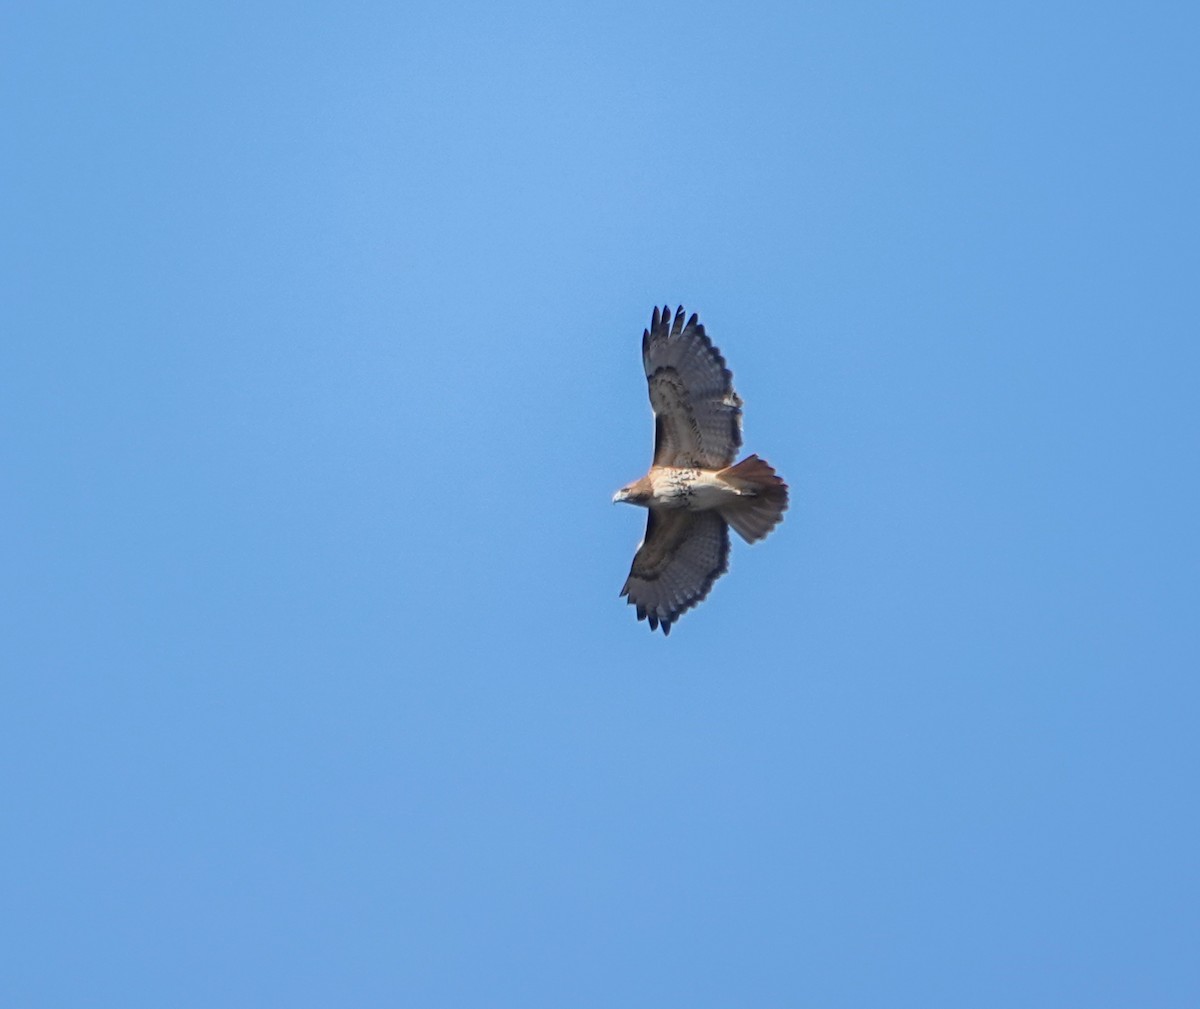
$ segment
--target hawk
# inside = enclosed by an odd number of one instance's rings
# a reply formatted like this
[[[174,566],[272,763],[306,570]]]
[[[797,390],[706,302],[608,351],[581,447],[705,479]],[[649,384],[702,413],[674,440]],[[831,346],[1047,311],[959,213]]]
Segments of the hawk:
[[[670,308],[654,308],[650,328],[643,333],[642,354],[655,421],[655,444],[652,465],[646,475],[616,492],[614,500],[648,508],[647,528],[621,593],[636,609],[638,620],[648,619],[652,631],[661,626],[665,636],[683,613],[703,600],[728,565],[730,525],[749,544],[764,538],[781,520],[788,505],[788,487],[769,464],[754,454],[732,465],[741,443],[742,401],[733,388],[731,371],[694,313],[686,322],[683,306],[671,317]]]

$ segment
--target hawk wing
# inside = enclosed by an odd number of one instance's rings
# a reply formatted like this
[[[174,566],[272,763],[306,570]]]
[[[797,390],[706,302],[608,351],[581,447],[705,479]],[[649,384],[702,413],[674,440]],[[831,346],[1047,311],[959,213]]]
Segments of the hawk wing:
[[[671,626],[683,613],[706,597],[716,579],[727,570],[729,549],[728,525],[716,511],[692,512],[680,509],[653,509],[649,510],[645,537],[635,556],[629,576],[621,592],[637,610],[638,620],[647,619],[653,631],[661,624],[664,634],[668,634]]]
[[[684,308],[678,308],[672,324],[669,307],[654,308],[651,327],[643,335],[643,358],[656,425],[654,465],[716,469],[731,465],[741,444],[741,400],[732,387],[732,375],[695,314],[684,324]]]

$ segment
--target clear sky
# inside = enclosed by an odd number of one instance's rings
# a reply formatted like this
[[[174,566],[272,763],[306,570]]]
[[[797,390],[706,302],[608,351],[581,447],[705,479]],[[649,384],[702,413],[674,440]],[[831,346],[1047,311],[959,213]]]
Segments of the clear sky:
[[[1198,18],[1194,4],[694,3],[9,4],[1,24],[4,150],[0,175],[1,768],[0,1003],[20,1009],[315,1007],[1194,1007],[1200,1004],[1200,556]],[[787,521],[762,545],[734,544],[730,574],[663,639],[617,598],[645,518],[610,495],[647,468],[653,438],[639,343],[655,302],[695,309],[728,359],[746,405],[746,448],[771,460],[794,488]]]

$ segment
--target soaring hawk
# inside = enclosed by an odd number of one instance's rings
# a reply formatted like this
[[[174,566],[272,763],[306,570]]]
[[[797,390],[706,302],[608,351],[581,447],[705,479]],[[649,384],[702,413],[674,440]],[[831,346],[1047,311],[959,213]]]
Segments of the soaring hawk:
[[[779,523],[788,504],[788,487],[769,464],[754,454],[732,465],[741,443],[742,401],[732,387],[732,374],[694,313],[686,322],[682,306],[671,319],[671,310],[654,308],[650,329],[643,333],[642,354],[655,421],[655,445],[652,466],[645,476],[619,490],[612,499],[648,508],[647,529],[621,593],[653,630],[661,626],[665,635],[682,614],[705,598],[716,579],[727,570],[730,526],[749,544],[763,538]]]

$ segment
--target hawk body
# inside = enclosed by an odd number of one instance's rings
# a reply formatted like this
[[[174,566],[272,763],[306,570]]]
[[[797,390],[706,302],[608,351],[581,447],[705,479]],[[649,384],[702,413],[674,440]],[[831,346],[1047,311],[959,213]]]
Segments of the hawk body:
[[[765,537],[781,519],[788,502],[788,487],[766,462],[753,455],[731,466],[742,443],[742,401],[732,387],[732,374],[694,313],[686,323],[682,306],[671,320],[670,310],[655,307],[650,328],[643,333],[643,362],[656,425],[653,463],[647,475],[618,491],[613,501],[637,504],[649,510],[646,532],[622,592],[636,608],[638,619],[648,619],[652,631],[661,625],[665,635],[681,614],[705,598],[716,579],[728,569],[729,525],[750,543]]]

